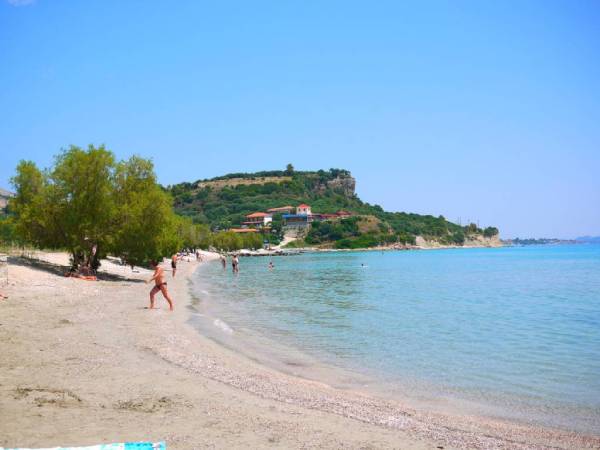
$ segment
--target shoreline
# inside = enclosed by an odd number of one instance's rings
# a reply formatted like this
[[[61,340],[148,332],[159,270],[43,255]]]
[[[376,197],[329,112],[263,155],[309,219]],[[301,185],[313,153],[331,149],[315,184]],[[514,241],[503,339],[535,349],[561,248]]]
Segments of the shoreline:
[[[123,280],[88,282],[60,277],[27,266],[17,266],[13,284],[1,290],[10,297],[0,303],[0,350],[5,355],[0,376],[0,409],[5,417],[0,426],[0,445],[23,446],[80,445],[114,441],[150,439],[167,441],[168,448],[223,447],[321,447],[328,448],[372,446],[380,448],[592,448],[600,446],[600,437],[464,416],[454,417],[414,410],[400,402],[383,400],[356,392],[336,389],[320,382],[295,377],[259,364],[216,343],[201,334],[189,323],[190,279],[199,264],[182,262],[174,280],[168,272],[168,287],[175,300],[175,312],[169,314],[162,299],[158,298],[159,311],[146,311],[148,285],[138,282],[146,273],[129,273]]]
[[[488,241],[484,243],[480,241],[472,241],[466,245],[462,245],[440,244],[421,240],[421,242],[415,245],[409,244],[396,244],[383,246],[348,249],[325,248],[317,247],[284,247],[280,248],[277,246],[270,250],[253,250],[243,249],[228,253],[238,253],[242,256],[278,256],[283,252],[313,252],[317,253],[322,252],[364,252],[387,251],[433,250],[454,249],[502,248],[505,247],[510,247],[498,241]]]
[[[480,249],[522,248],[525,247],[548,246],[557,246],[580,245],[584,244],[589,245],[595,245],[594,243],[564,242],[557,243],[520,245],[502,243],[498,245],[445,245],[445,244],[425,246],[421,245],[391,246],[370,247],[351,249],[319,248],[320,247],[277,248],[262,251],[258,250],[241,249],[236,251],[224,252],[228,255],[237,254],[241,257],[280,256],[292,256],[299,253],[358,252],[374,252],[378,251],[385,252],[395,251],[436,250]]]
[[[594,435],[598,435],[597,416],[592,410],[579,413],[572,405],[567,406],[530,397],[526,400],[519,395],[493,390],[483,392],[454,387],[414,378],[399,378],[395,374],[378,371],[362,364],[349,365],[335,359],[335,354],[330,355],[304,349],[292,340],[278,338],[280,332],[276,329],[274,334],[268,331],[269,326],[262,322],[260,326],[246,324],[245,309],[239,310],[226,298],[230,293],[225,286],[221,286],[222,281],[212,283],[213,277],[220,278],[221,268],[198,267],[192,287],[192,296],[200,298],[194,301],[194,317],[190,321],[196,332],[231,351],[259,364],[284,374],[311,381],[321,382],[345,392],[356,392],[377,399],[386,399],[395,401],[410,409],[449,416],[468,416],[485,421],[495,421],[522,426]],[[246,299],[252,302],[252,296]]]
[[[398,402],[413,410],[445,415],[449,417],[467,416],[519,425],[560,430],[568,432],[596,435],[596,430],[571,421],[569,425],[542,411],[550,405],[541,402],[533,405],[514,395],[507,396],[493,391],[485,392],[485,400],[473,392],[450,387],[419,379],[400,379],[369,368],[356,366],[350,367],[323,355],[307,351],[289,341],[282,342],[263,328],[257,329],[243,325],[244,315],[237,314],[228,307],[224,309],[219,305],[225,293],[216,294],[211,289],[208,276],[194,275],[194,283],[190,287],[192,297],[191,316],[188,320],[194,331],[239,356],[288,376],[325,384],[337,390],[356,393],[377,399],[386,399]],[[205,266],[199,266],[195,273],[209,268]],[[205,295],[206,299],[195,298]]]
[[[439,250],[466,249],[495,249],[509,247],[504,245],[498,246],[459,246],[442,245],[438,246],[431,246],[387,247],[373,247],[350,249],[323,248],[313,247],[286,248],[274,250],[256,250],[242,249],[234,251],[223,252],[224,254],[231,255],[236,254],[241,257],[291,256],[302,253],[327,253],[360,252],[375,252],[379,251],[384,252],[402,251]]]

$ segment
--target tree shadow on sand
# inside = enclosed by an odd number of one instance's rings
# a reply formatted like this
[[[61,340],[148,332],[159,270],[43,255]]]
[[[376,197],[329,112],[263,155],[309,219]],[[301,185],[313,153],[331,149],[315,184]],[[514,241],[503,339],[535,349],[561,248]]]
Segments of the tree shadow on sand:
[[[42,260],[24,257],[9,256],[8,263],[13,265],[26,267],[64,277],[70,270],[70,266],[55,264]],[[120,275],[116,274],[112,274],[100,271],[96,275],[97,279],[104,281],[122,282],[145,283],[145,280]]]

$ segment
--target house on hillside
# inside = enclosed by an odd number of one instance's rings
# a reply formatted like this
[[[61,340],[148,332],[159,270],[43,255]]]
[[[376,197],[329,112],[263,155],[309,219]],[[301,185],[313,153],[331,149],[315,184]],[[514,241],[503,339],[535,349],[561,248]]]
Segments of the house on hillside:
[[[282,216],[284,220],[284,227],[289,228],[309,228],[311,223],[315,218],[312,213],[310,205],[302,204],[296,207],[296,214],[285,214]]]
[[[337,212],[336,215],[337,216],[341,218],[349,217],[353,215],[352,213],[344,210],[341,210]]]
[[[311,208],[309,205],[305,204],[301,204],[296,207],[296,215],[305,215],[310,216],[312,215]]]
[[[290,214],[296,209],[292,206],[283,206],[285,207],[280,207],[268,209],[266,213],[275,214]]]
[[[273,219],[272,214],[268,213],[258,212],[246,215],[246,221],[242,224],[248,227],[255,228],[264,228],[269,227]]]

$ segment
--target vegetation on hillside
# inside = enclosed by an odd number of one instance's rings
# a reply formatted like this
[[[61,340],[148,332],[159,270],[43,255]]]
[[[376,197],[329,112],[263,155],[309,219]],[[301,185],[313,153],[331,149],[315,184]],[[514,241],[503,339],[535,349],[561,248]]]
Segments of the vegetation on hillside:
[[[200,180],[194,183],[181,183],[167,188],[174,198],[177,213],[189,218],[195,223],[207,224],[214,230],[224,230],[240,225],[245,219],[245,215],[258,211],[265,211],[270,208],[307,203],[311,205],[313,213],[334,213],[340,210],[347,210],[361,217],[332,222],[314,223],[305,240],[307,245],[322,245],[330,243],[339,248],[359,248],[391,243],[414,243],[416,235],[445,244],[462,245],[469,235],[483,235],[489,238],[499,233],[493,226],[482,230],[475,225],[461,226],[448,221],[442,216],[421,215],[402,212],[386,212],[380,206],[362,202],[353,192],[354,182],[349,171],[341,169],[320,170],[315,172],[298,172],[290,164],[285,171],[266,171],[254,173],[234,173],[207,180]],[[365,217],[376,218],[380,227],[375,230],[360,230],[359,225]],[[221,183],[217,190],[209,184],[218,180],[231,180],[231,185]],[[281,217],[274,216],[275,236],[281,227]],[[252,184],[242,184],[241,179],[252,180]],[[260,183],[260,179],[269,179],[264,183]],[[347,185],[353,186],[350,193]],[[353,181],[344,186],[346,180]],[[275,182],[277,176],[281,181]]]
[[[234,226],[239,226],[245,219],[245,215],[258,211],[263,211],[270,208],[288,205],[296,205],[303,202],[310,203],[314,211],[321,213],[333,213],[341,209],[350,209],[368,214],[370,209],[369,204],[364,204],[354,196],[347,196],[339,189],[328,187],[326,183],[338,178],[350,177],[349,172],[337,169],[314,172],[296,172],[292,170],[232,174],[207,180],[200,180],[194,183],[183,183],[168,187],[168,191],[174,196],[176,213],[189,217],[196,223],[206,223],[214,229],[228,229]],[[262,184],[241,184],[215,189],[209,187],[197,187],[204,182],[241,178],[250,179],[264,178],[267,177],[286,177],[280,182],[269,182]]]
[[[245,248],[261,248],[265,239],[276,245],[282,236],[282,215],[274,215],[271,234],[237,234],[227,230],[242,223],[246,214],[287,205],[310,204],[314,213],[334,213],[340,210],[352,212],[352,217],[324,222],[314,222],[307,235],[297,244],[339,248],[362,248],[394,243],[414,244],[417,236],[447,244],[462,245],[470,235],[496,236],[499,230],[491,226],[483,230],[472,224],[464,227],[447,221],[442,215],[438,217],[400,212],[386,212],[379,206],[363,202],[354,194],[354,180],[348,171],[339,169],[297,172],[290,163],[285,170],[235,174],[162,188],[157,184],[152,163],[148,160],[135,156],[125,161],[116,161],[114,154],[103,147],[89,146],[86,150],[73,146],[57,156],[53,167],[43,171],[30,161],[21,161],[12,180],[17,195],[9,201],[8,214],[0,218],[0,243],[27,244],[45,248],[65,249],[71,253],[75,265],[85,261],[97,267],[99,259],[108,254],[120,257],[129,264],[145,264],[147,260],[169,255],[181,248],[213,248],[230,251]]]
[[[355,216],[331,222],[314,222],[305,239],[306,244],[311,245],[317,245],[332,242],[334,248],[354,249],[359,248],[366,248],[386,244],[398,243],[407,244],[415,244],[415,237],[403,232],[393,233],[384,223],[377,220],[377,225],[376,229],[361,227],[363,223],[369,220],[369,216]]]

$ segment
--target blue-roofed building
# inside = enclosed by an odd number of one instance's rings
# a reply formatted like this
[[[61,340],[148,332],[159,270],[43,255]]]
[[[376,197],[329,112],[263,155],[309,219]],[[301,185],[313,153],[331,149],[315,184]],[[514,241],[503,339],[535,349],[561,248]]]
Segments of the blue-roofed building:
[[[313,220],[313,215],[310,206],[305,204],[300,204],[296,209],[296,214],[283,214],[282,217],[284,221],[284,227],[289,228],[308,228]]]
[[[282,217],[284,221],[284,227],[291,228],[305,228],[309,227],[312,220],[312,216],[305,215],[299,214],[283,214]]]

